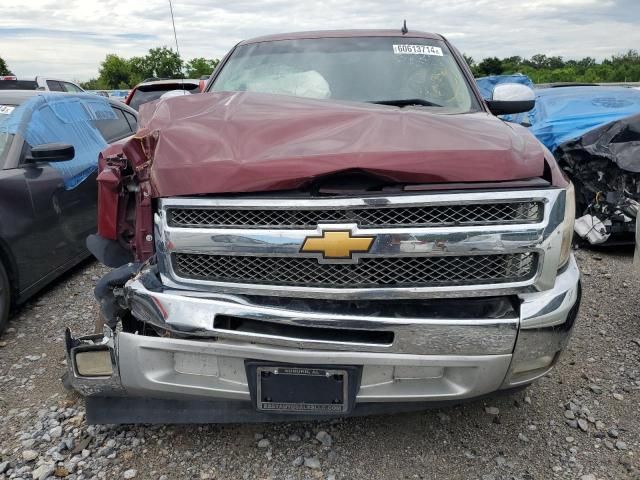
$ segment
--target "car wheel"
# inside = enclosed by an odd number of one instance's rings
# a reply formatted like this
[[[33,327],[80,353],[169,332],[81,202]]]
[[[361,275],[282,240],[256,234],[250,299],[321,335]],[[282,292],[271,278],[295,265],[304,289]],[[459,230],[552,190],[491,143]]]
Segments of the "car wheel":
[[[10,307],[11,294],[10,287],[9,279],[5,269],[0,261],[0,335],[6,328],[8,323],[8,319]]]

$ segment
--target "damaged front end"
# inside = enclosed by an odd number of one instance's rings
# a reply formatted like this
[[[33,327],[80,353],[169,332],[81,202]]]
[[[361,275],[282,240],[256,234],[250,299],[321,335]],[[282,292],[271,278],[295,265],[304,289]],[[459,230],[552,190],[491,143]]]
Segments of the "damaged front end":
[[[98,181],[98,233],[87,238],[87,246],[91,253],[104,265],[115,268],[130,262],[144,262],[154,254],[153,234],[152,185],[150,180],[152,163],[159,136],[159,132],[141,129],[138,134],[116,149],[108,149],[100,155]]]
[[[68,371],[64,381],[66,387],[77,391],[87,397],[99,396],[108,397],[124,394],[124,389],[121,381],[116,340],[117,332],[127,332],[137,334],[157,336],[170,336],[170,332],[163,328],[161,322],[153,321],[150,317],[148,323],[138,320],[132,314],[132,307],[127,296],[126,284],[131,281],[136,281],[152,291],[158,291],[161,286],[155,267],[148,263],[128,263],[111,271],[102,277],[94,289],[94,294],[100,305],[100,331],[90,335],[74,337],[68,327],[65,332],[65,342]],[[161,314],[152,318],[162,318],[162,312],[155,308]]]
[[[67,332],[68,384],[85,396],[89,423],[147,423],[279,421],[311,418],[303,413],[275,413],[258,409],[256,368],[311,368],[348,376],[350,388],[345,391],[339,415],[353,415],[426,408],[526,385],[554,367],[571,334],[580,299],[579,272],[570,253],[560,262],[568,193],[562,189],[550,188],[525,191],[462,192],[384,197],[394,208],[429,202],[435,213],[450,212],[452,201],[461,200],[482,214],[501,200],[510,223],[475,227],[477,234],[460,236],[460,226],[414,228],[412,235],[400,229],[368,228],[369,234],[379,236],[370,258],[397,258],[397,254],[442,263],[436,270],[416,269],[412,285],[384,284],[385,275],[376,272],[377,288],[360,284],[357,276],[341,277],[354,283],[350,289],[312,283],[325,267],[314,259],[303,287],[293,285],[300,279],[283,271],[291,261],[306,261],[298,249],[305,237],[315,235],[315,230],[280,229],[280,236],[251,241],[260,229],[234,229],[233,243],[228,242],[227,226],[192,229],[176,222],[176,208],[219,210],[222,206],[207,198],[185,204],[185,199],[159,200],[155,217],[156,253],[144,262],[130,262],[102,277],[95,290],[105,321],[104,334],[74,338]],[[217,284],[211,277],[201,280],[172,269],[172,257],[198,247],[203,257],[225,249],[234,258],[282,262],[278,276],[288,284],[266,284],[246,269],[236,283]],[[313,199],[315,211],[324,214],[332,203],[362,215],[362,199]],[[457,262],[497,261],[489,277],[470,277],[467,269],[448,263],[452,257]],[[253,200],[261,216],[266,205],[297,212],[300,202],[284,199]],[[449,267],[456,269],[459,280],[429,276]],[[491,256],[496,244],[505,249],[505,262]],[[278,247],[282,256],[268,256],[266,248]],[[366,211],[373,216],[380,214],[376,201]],[[206,275],[220,274],[225,263],[220,263]],[[345,271],[362,268],[353,263],[343,263]],[[248,199],[227,199],[248,208]],[[240,246],[252,256],[240,255],[233,249]],[[476,217],[466,221],[471,224],[485,221]]]
[[[580,301],[579,271],[570,250],[574,203],[572,190],[552,160],[528,133],[514,151],[513,140],[522,128],[511,129],[489,116],[475,118],[488,132],[483,138],[470,134],[460,150],[456,134],[440,135],[429,139],[406,133],[432,124],[443,132],[456,132],[467,116],[434,118],[419,112],[315,103],[301,99],[290,100],[310,119],[303,132],[294,128],[295,117],[279,115],[282,101],[256,95],[170,99],[156,105],[155,123],[142,119],[142,129],[117,152],[106,152],[99,165],[99,231],[87,244],[103,264],[116,268],[101,279],[95,289],[104,321],[104,333],[76,338],[67,331],[68,385],[85,396],[89,423],[149,423],[273,421],[415,409],[476,397],[528,384],[552,370],[569,339]],[[247,131],[255,125],[253,102],[275,117],[263,125],[288,135],[269,146],[250,144],[245,136],[229,133],[219,138],[221,148],[213,148],[210,136],[236,125]],[[343,135],[335,126],[346,108],[351,124],[363,129],[378,146],[328,142],[328,135]],[[397,124],[399,144],[384,145],[382,133]],[[319,107],[326,109],[327,122],[316,122]],[[303,374],[305,388],[290,377]],[[307,138],[307,148],[299,149],[300,138]],[[312,132],[322,141],[308,142]],[[308,239],[319,248],[306,249]],[[206,144],[206,150],[188,151]]]
[[[124,393],[120,377],[114,338],[114,331],[106,325],[102,333],[73,338],[68,327],[65,332],[65,342],[68,371],[63,381],[66,387],[74,390],[86,397],[99,396],[116,396]]]
[[[115,340],[115,333],[118,328],[131,328],[131,316],[124,295],[125,284],[139,273],[142,263],[128,263],[110,272],[101,278],[94,290],[95,296],[99,303],[101,323],[99,330],[94,334],[75,338],[67,327],[65,334],[65,340],[67,363],[69,369],[64,381],[66,387],[71,388],[88,397],[97,395],[104,396],[118,395],[124,392],[120,379]]]

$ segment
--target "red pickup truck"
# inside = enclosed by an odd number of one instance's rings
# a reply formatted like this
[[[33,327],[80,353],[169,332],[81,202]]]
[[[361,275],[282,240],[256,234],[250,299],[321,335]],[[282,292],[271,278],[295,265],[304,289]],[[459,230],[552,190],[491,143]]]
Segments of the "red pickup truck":
[[[67,332],[68,383],[86,397],[88,421],[100,423],[260,421],[363,414],[417,408],[521,387],[550,372],[568,341],[580,302],[579,272],[571,251],[574,216],[574,191],[549,152],[523,127],[501,121],[496,115],[532,109],[535,95],[527,86],[504,84],[495,88],[491,100],[484,102],[461,55],[442,35],[384,30],[315,32],[277,35],[240,42],[220,63],[203,94],[162,100],[142,106],[137,136],[102,153],[99,180],[99,232],[88,240],[89,249],[104,263],[115,268],[95,287],[104,319],[103,332],[78,338]]]

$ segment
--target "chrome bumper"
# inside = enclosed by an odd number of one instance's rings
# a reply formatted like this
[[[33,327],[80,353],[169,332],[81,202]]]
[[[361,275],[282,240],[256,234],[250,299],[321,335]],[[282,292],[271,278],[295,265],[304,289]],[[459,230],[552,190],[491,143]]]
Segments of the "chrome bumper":
[[[554,287],[544,292],[520,294],[517,316],[506,314],[498,319],[468,319],[368,317],[316,313],[255,305],[240,297],[170,290],[151,292],[138,280],[131,280],[125,290],[134,317],[149,323],[162,323],[167,331],[190,331],[188,339],[144,336],[139,334],[108,332],[102,340],[67,337],[67,350],[71,384],[81,394],[105,396],[120,395],[162,398],[185,398],[249,400],[250,394],[244,363],[246,359],[306,365],[362,365],[362,379],[356,399],[357,403],[451,400],[468,398],[528,383],[545,374],[553,367],[569,338],[579,305],[580,289],[578,268],[573,256],[565,269],[557,275]],[[219,315],[245,318],[254,321],[308,328],[390,333],[376,342],[341,341],[323,337],[319,339],[236,331],[216,326],[215,319]],[[109,377],[83,377],[78,372],[75,358],[76,352],[88,349],[108,349],[112,359],[113,375]],[[460,299],[460,308],[464,309],[466,300]]]

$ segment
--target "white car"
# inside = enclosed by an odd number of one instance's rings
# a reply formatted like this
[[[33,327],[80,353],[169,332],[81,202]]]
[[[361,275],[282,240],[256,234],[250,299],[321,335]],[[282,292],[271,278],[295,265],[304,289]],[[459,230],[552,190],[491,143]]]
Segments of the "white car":
[[[34,90],[55,91],[75,93],[80,93],[85,91],[75,83],[64,80],[51,78],[43,76],[39,76],[19,79],[16,76],[11,75],[7,76],[0,76],[0,90]]]

